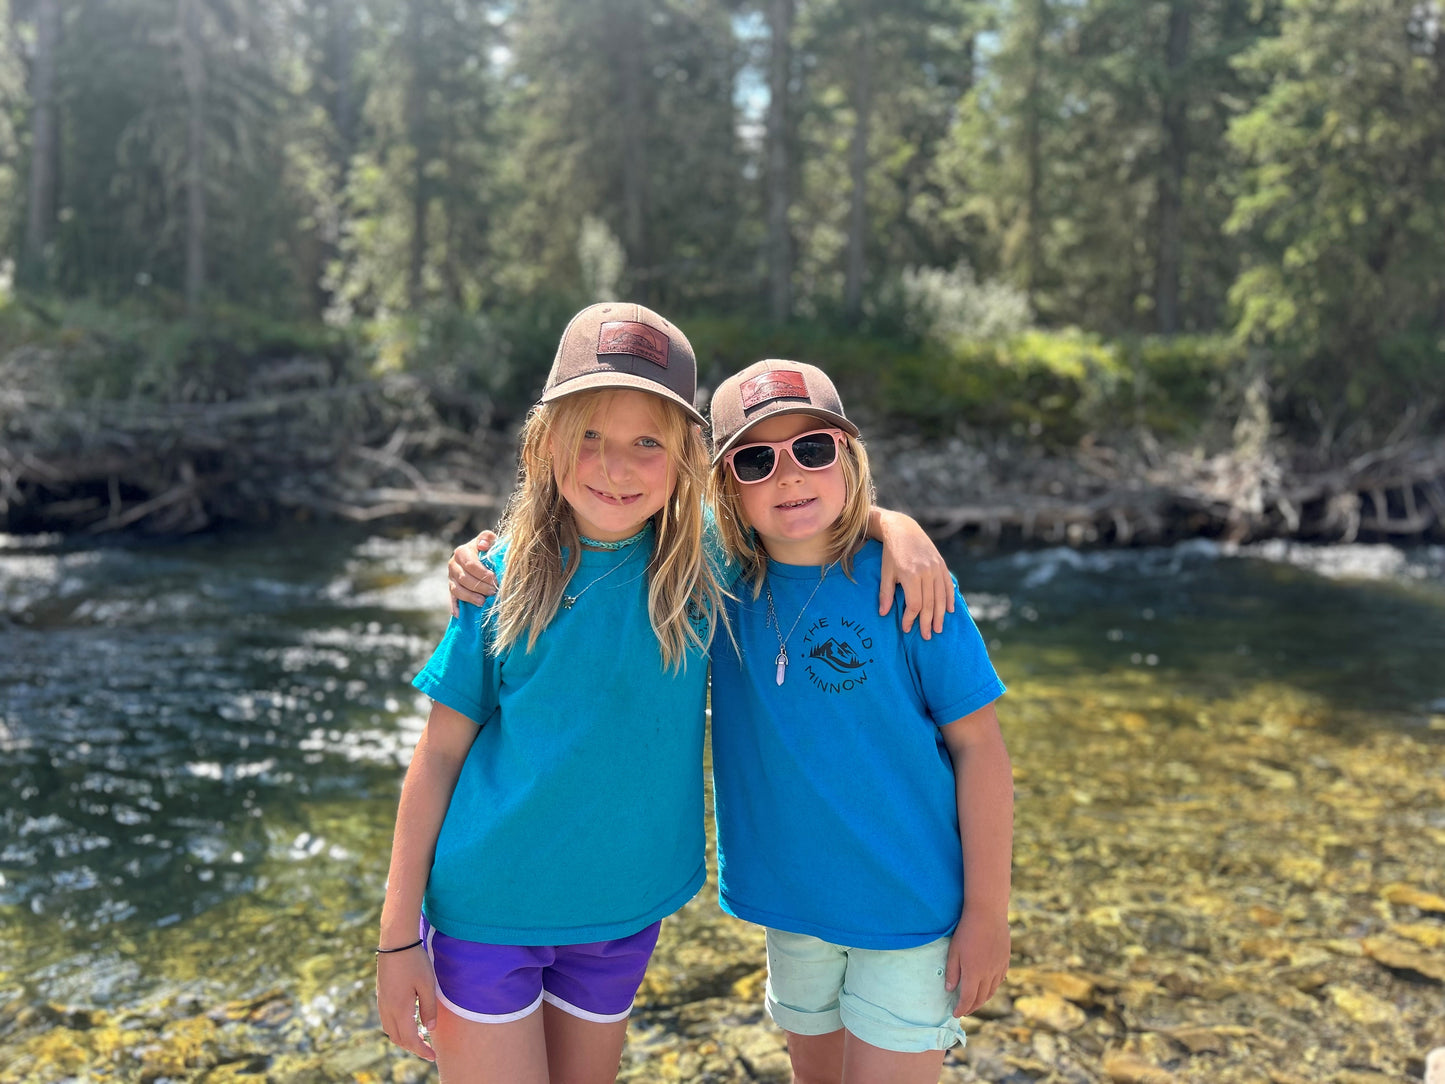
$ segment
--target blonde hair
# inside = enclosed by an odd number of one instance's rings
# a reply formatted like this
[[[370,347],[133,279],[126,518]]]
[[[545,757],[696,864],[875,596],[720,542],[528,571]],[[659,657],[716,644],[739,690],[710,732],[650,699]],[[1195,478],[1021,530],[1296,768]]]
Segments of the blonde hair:
[[[838,563],[851,579],[852,556],[866,537],[869,515],[875,499],[874,487],[866,448],[859,437],[844,436],[837,461],[843,471],[846,494],[843,510],[828,530],[824,564]],[[742,577],[751,582],[754,599],[761,593],[766,572],[767,552],[744,514],[741,498],[742,485],[721,458],[712,469],[709,481],[709,495],[716,513],[719,536],[730,558],[739,564]],[[781,411],[766,417],[775,417],[785,413],[806,413]],[[748,442],[743,438],[734,447]]]
[[[575,470],[583,438],[593,419],[608,408],[614,389],[581,392],[532,408],[523,427],[520,443],[518,481],[498,529],[509,548],[495,608],[495,649],[500,653],[524,639],[529,652],[556,614],[567,585],[579,566],[580,536],[572,510],[558,487],[554,452],[565,476]],[[649,618],[667,668],[683,670],[689,648],[707,652],[723,596],[703,547],[703,494],[706,487],[707,455],[699,429],[681,408],[660,397],[645,393],[652,408],[675,482],[663,507],[653,516],[655,536],[647,568]],[[564,548],[571,557],[564,568],[561,555]]]

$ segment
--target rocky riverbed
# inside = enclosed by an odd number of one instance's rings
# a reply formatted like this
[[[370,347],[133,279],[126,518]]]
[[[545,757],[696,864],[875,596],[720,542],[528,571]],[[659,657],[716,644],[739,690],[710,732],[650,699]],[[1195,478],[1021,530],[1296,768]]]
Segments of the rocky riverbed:
[[[1202,695],[1159,694],[1128,673],[1084,683],[1026,678],[1015,682],[1004,711],[1018,790],[1013,965],[1005,987],[967,1026],[969,1045],[949,1055],[944,1080],[952,1082],[1380,1084],[1422,1079],[1426,1052],[1445,1043],[1445,714],[1430,715],[1413,734],[1375,730],[1367,708],[1344,710],[1295,689],[1264,683]],[[154,956],[186,992],[106,1009],[12,995],[0,1005],[0,1084],[59,1084],[70,1081],[201,1082],[404,1082],[428,1079],[429,1066],[390,1047],[375,1025],[369,974],[375,884],[317,884],[317,904],[266,909],[253,898],[221,906],[205,922],[230,947],[253,944],[254,975],[211,976],[206,931],[151,930],[128,950]],[[782,1038],[760,1011],[764,959],[758,930],[719,915],[708,888],[665,925],[659,951],[638,1000],[619,1081],[787,1082]],[[244,990],[261,973],[287,975],[281,983]],[[385,826],[378,821],[348,829],[358,838]]]

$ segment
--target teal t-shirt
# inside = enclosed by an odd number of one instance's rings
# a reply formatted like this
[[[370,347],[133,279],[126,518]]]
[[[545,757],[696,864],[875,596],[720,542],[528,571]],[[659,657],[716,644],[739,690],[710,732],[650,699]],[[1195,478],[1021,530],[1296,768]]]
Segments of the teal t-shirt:
[[[692,651],[682,672],[666,670],[648,617],[646,565],[654,539],[650,535],[620,552],[584,550],[568,591],[578,602],[559,611],[529,652],[523,639],[501,654],[492,652],[492,601],[479,608],[463,603],[430,660],[413,681],[416,688],[477,723],[480,729],[467,756],[441,829],[423,904],[427,920],[447,935],[483,943],[529,945],[580,944],[629,936],[678,909],[705,882],[702,746],[708,658]],[[506,544],[494,548],[487,563],[505,580]]]
[[[920,945],[950,933],[959,919],[964,889],[955,777],[939,728],[989,704],[1005,692],[961,597],[941,633],[926,641],[915,631],[901,633],[902,591],[888,617],[877,616],[882,546],[870,540],[854,559],[852,581],[835,567],[819,585],[819,567],[768,564],[778,625],[791,631],[785,681],[776,683],[779,632],[769,618],[766,594],[754,601],[750,584],[738,583],[727,608],[742,655],[724,635],[715,638],[712,653],[712,737],[720,899],[724,910],[746,920],[852,947],[885,950]]]

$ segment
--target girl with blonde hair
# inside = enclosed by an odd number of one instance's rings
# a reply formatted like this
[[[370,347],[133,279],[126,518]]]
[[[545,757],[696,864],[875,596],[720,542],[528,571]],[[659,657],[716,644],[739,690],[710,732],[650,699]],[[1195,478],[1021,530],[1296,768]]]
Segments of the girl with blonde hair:
[[[694,896],[705,877],[701,764],[707,653],[722,598],[701,544],[706,455],[694,406],[695,364],[691,346],[675,326],[639,304],[594,305],[575,316],[564,332],[542,399],[528,418],[521,441],[520,478],[489,561],[501,593],[481,606],[463,605],[414,685],[434,700],[401,792],[377,955],[378,1002],[383,1029],[397,1044],[438,1063],[443,1081],[494,1080],[517,1084],[614,1079],[633,999],[656,941],[659,921]]]
[[[475,563],[451,580],[494,581],[495,596],[467,593],[435,654],[413,683],[435,700],[402,791],[378,953],[378,1000],[384,1029],[398,1044],[439,1063],[443,1080],[587,1084],[615,1079],[631,1005],[656,942],[659,921],[691,898],[704,881],[703,743],[708,652],[722,618],[723,594],[708,554],[720,552],[715,533],[705,529],[706,451],[693,401],[696,376],[693,349],[678,329],[642,305],[610,304],[586,308],[566,328],[544,394],[523,428],[519,480],[485,568]]]

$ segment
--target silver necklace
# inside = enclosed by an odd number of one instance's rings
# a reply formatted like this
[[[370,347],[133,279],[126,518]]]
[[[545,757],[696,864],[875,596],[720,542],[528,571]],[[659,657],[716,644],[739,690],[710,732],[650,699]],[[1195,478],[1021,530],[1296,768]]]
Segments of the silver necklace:
[[[566,594],[562,595],[561,604],[562,608],[570,610],[585,593],[623,567],[632,563],[633,555],[629,554],[628,556],[590,582],[574,595]],[[630,583],[639,578],[646,570],[645,565],[643,571],[623,582],[623,585]]]
[[[830,570],[831,564],[823,567],[819,580],[800,610],[786,636],[782,634],[781,627],[776,614],[770,582],[765,584],[768,606],[768,619],[777,633],[780,650],[775,660],[776,668],[776,684],[780,686],[784,683],[788,661],[788,652],[786,643],[791,637],[797,626]]]

